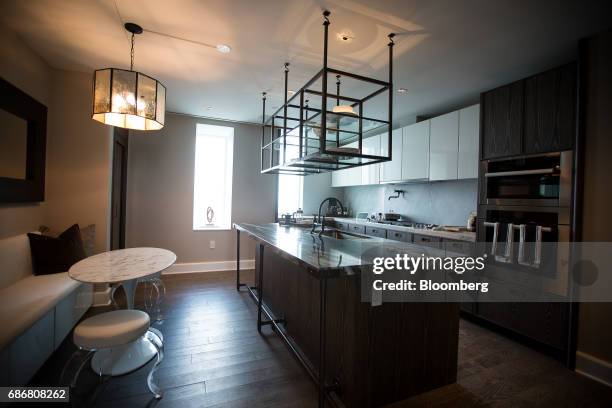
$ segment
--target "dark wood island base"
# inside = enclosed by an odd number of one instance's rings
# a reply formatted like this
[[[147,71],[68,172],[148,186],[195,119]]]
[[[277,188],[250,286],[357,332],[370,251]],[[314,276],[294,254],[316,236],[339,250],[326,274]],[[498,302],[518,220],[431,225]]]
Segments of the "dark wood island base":
[[[457,370],[459,318],[459,303],[384,303],[377,307],[361,300],[360,274],[334,274],[315,271],[302,250],[293,254],[276,245],[271,236],[249,227],[255,226],[240,224],[235,226],[237,233],[237,289],[247,288],[259,305],[258,328],[268,323],[284,339],[320,388],[320,407],[327,402],[335,405],[351,407],[376,407],[400,401],[421,393],[456,382]],[[241,230],[257,241],[255,288],[239,282],[239,240]],[[334,257],[330,243],[326,242],[326,256]],[[350,248],[342,247],[335,250],[350,252]],[[319,381],[320,372],[325,381]]]

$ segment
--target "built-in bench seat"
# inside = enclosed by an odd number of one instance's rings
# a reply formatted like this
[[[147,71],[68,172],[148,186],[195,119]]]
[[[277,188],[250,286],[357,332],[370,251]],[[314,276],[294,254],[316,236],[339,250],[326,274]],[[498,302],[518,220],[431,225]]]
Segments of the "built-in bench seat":
[[[33,276],[32,271],[32,264],[28,236],[25,234],[0,240],[0,385],[25,385],[59,345],[92,303],[92,286],[71,280],[67,272],[49,275]]]

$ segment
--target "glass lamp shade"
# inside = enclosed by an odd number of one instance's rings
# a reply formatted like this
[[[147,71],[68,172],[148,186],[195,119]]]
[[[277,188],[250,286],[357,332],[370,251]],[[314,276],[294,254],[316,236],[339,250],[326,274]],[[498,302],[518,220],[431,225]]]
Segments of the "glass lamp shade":
[[[354,111],[352,106],[348,105],[337,105],[332,108],[332,112],[335,113],[348,114],[352,115],[356,115],[358,114]]]
[[[93,110],[92,119],[108,125],[137,130],[158,130],[164,127],[165,116],[166,88],[158,81],[144,74],[134,71],[112,68],[96,70],[94,74],[93,97]]]

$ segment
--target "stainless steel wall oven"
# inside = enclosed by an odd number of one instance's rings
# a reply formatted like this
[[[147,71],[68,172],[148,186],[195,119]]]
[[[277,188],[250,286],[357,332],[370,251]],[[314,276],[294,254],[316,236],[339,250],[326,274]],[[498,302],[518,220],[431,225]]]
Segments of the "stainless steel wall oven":
[[[569,207],[571,199],[572,177],[572,150],[554,153],[507,159],[481,161],[481,181],[480,204],[487,205],[515,205],[539,207],[543,206],[556,207]]]

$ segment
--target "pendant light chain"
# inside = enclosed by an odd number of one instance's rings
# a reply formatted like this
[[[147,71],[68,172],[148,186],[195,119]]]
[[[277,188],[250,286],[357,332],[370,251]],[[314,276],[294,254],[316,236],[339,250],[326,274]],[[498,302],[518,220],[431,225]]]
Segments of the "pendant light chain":
[[[132,33],[131,38],[131,53],[130,58],[131,56],[130,70],[133,71],[134,63],[134,56],[135,54],[134,49],[135,39],[135,35],[136,34]]]

